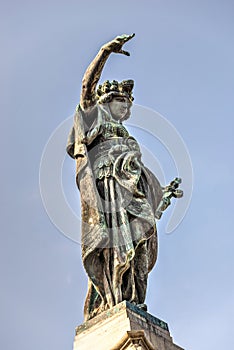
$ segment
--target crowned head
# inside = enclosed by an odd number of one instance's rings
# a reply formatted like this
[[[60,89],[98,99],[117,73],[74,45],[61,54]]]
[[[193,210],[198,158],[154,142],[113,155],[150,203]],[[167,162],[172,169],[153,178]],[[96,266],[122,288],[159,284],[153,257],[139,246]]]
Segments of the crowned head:
[[[114,80],[111,82],[108,80],[98,87],[96,95],[97,98],[99,103],[109,103],[115,97],[124,97],[128,99],[131,105],[134,99],[132,95],[133,85],[134,87],[134,81],[132,80],[124,80],[121,82]]]
[[[114,80],[111,82],[108,80],[98,87],[96,96],[98,103],[104,105],[104,104],[108,105],[112,118],[120,122],[124,121],[130,117],[130,110],[134,99],[132,95],[132,91],[134,84],[134,80],[125,80],[121,82]]]

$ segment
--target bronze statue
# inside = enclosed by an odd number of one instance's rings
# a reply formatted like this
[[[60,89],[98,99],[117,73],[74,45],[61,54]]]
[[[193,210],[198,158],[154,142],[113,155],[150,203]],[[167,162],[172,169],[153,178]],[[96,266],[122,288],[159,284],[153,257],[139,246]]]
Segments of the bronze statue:
[[[154,175],[142,164],[140,146],[123,125],[123,121],[129,118],[133,100],[132,91],[134,84],[133,80],[117,81],[106,81],[97,87],[104,65],[111,53],[130,54],[122,49],[123,45],[135,35],[121,35],[103,46],[85,72],[82,84],[80,103],[76,110],[73,127],[69,136],[67,151],[70,156],[76,160],[76,177],[77,185],[80,191],[82,211],[82,255],[83,263],[89,279],[88,291],[84,308],[85,321],[112,307],[125,299],[146,311],[145,299],[148,274],[155,264],[157,256],[157,235],[155,217],[160,219],[162,211],[170,204],[171,197],[182,197],[182,191],[178,190],[179,178],[163,189]]]

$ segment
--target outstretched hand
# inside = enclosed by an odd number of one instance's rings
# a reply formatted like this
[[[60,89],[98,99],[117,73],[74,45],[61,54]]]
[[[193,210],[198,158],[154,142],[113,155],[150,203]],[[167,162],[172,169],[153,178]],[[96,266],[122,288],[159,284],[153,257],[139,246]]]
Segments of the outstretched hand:
[[[135,33],[134,33],[130,35],[124,34],[120,36],[117,36],[116,38],[109,42],[105,44],[102,48],[108,51],[110,51],[116,53],[124,54],[125,55],[130,56],[130,53],[124,50],[122,50],[122,46],[128,41],[132,39],[135,35]]]

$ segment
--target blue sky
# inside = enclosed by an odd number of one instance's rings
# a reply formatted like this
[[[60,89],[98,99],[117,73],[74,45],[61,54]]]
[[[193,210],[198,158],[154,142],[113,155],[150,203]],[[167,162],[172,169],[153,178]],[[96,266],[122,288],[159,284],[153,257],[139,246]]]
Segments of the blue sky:
[[[136,32],[136,36],[126,47],[131,53],[130,57],[116,55],[111,57],[102,75],[102,80],[131,78],[135,80],[134,94],[136,103],[159,112],[174,125],[186,144],[191,158],[194,172],[193,195],[190,206],[182,222],[172,234],[166,234],[166,225],[172,209],[165,214],[159,225],[159,258],[156,266],[150,274],[147,301],[149,312],[167,322],[175,342],[186,349],[213,350],[233,347],[232,325],[234,321],[233,280],[233,247],[234,241],[232,225],[233,128],[234,92],[233,2],[225,0],[185,1],[119,1],[115,3],[108,1],[22,1],[1,2],[1,123],[2,190],[1,201],[1,287],[0,292],[1,314],[1,348],[8,350],[72,349],[75,326],[83,322],[82,312],[87,280],[80,257],[80,246],[60,233],[47,216],[41,199],[39,185],[39,168],[43,150],[50,136],[60,123],[70,116],[78,103],[82,76],[87,66],[102,44],[119,34]],[[74,210],[79,210],[79,198],[74,183],[74,165],[71,159],[65,158],[63,169],[64,190]],[[165,171],[167,181],[177,175],[161,145],[153,145],[152,149],[144,134],[138,133],[137,139],[154,153]]]

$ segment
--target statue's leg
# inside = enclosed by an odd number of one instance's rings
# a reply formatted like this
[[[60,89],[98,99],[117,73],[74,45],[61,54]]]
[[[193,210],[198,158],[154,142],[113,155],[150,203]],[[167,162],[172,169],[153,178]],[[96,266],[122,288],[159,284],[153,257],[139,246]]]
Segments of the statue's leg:
[[[105,263],[104,262],[103,275],[104,286],[105,292],[106,304],[105,308],[107,309],[112,307],[115,305],[113,289],[112,284],[112,273],[111,269],[112,259],[112,255],[113,253],[111,248],[104,248],[103,251],[103,255]]]
[[[148,275],[148,266],[147,245],[147,241],[145,241],[137,248],[134,259],[134,274],[136,293],[136,298],[135,302],[138,304],[143,304],[145,300],[146,294],[147,283]]]
[[[84,305],[84,320],[86,321],[90,319],[96,315],[102,303],[102,299],[101,297],[96,290],[91,280],[89,278],[88,285],[88,289],[85,302]]]
[[[103,274],[103,258],[100,253],[98,249],[93,252],[93,253],[86,257],[84,265],[90,280],[87,294],[85,304],[85,310],[86,315],[88,314],[92,317],[96,314],[104,310],[104,306],[106,302],[105,295],[105,290]]]

